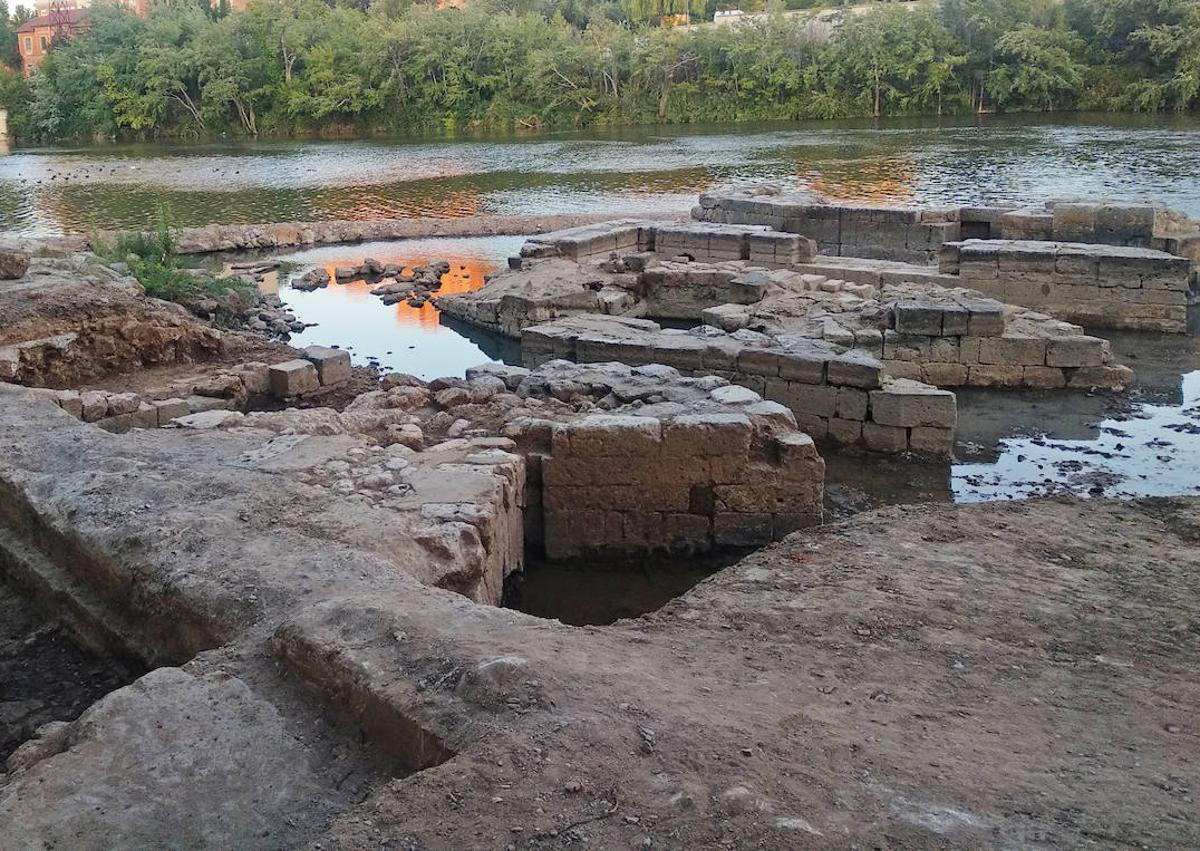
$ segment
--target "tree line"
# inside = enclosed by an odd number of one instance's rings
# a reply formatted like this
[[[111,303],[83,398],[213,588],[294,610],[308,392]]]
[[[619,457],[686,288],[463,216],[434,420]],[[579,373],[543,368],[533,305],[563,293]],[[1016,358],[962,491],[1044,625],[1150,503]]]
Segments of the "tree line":
[[[10,110],[10,129],[23,141],[325,133],[538,128],[670,123],[1088,109],[1153,111],[1194,109],[1200,99],[1200,0],[952,0],[878,3],[837,13],[833,27],[816,26],[810,16],[788,12],[777,0],[735,25],[662,26],[665,17],[712,18],[716,0],[474,0],[459,8],[440,8],[410,0],[253,0],[243,13],[195,0],[156,0],[146,20],[109,4],[92,6],[87,31],[54,50],[27,81],[16,69],[14,31],[21,17],[4,15],[0,102]]]

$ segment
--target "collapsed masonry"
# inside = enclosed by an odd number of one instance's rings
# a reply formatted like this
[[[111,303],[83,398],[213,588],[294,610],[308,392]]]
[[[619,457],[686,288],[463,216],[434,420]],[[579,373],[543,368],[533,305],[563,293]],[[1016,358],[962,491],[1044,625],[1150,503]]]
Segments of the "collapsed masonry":
[[[952,387],[1126,388],[1133,372],[1114,362],[1107,342],[1055,317],[992,299],[931,266],[818,254],[821,247],[870,253],[922,251],[924,258],[943,252],[962,222],[946,210],[924,218],[920,212],[820,208],[829,218],[788,218],[789,228],[811,228],[821,240],[759,224],[619,220],[531,238],[502,274],[492,277],[481,290],[437,300],[445,314],[521,339],[523,357],[530,366],[555,357],[585,362],[661,363],[695,376],[716,374],[790,407],[802,428],[813,437],[885,452],[909,452],[946,457],[952,452],[956,414]],[[1125,267],[1131,281],[1150,290],[1169,279],[1180,302],[1185,299],[1191,261],[1155,259],[1175,271],[1143,279],[1136,264]],[[713,217],[734,203],[734,212],[757,209],[755,195],[706,196],[696,215]],[[686,330],[663,327],[649,318],[703,323]],[[1116,274],[1111,258],[1134,249],[1113,248],[1104,261],[1106,273]],[[830,242],[842,214],[856,226],[836,230],[838,242]],[[763,204],[774,210],[786,202],[769,195]],[[974,248],[965,242],[956,249],[969,258]],[[775,225],[783,218],[753,213]]]
[[[20,360],[10,377],[75,418],[115,434],[157,428],[313,437],[312,467],[294,470],[306,481],[333,494],[359,498],[394,519],[393,527],[429,550],[424,580],[482,602],[499,603],[505,577],[521,566],[525,544],[544,547],[550,558],[707,550],[716,547],[761,545],[821,518],[825,467],[810,438],[799,431],[791,411],[721,377],[689,378],[669,366],[547,364],[534,371],[499,366],[474,369],[468,379],[442,379],[430,385],[399,374],[386,377],[382,388],[355,395],[348,352],[315,346],[299,351],[274,344],[265,350],[275,361],[237,359],[239,333],[221,332],[165,303],[142,297],[137,284],[96,264],[86,281],[90,299],[75,299],[77,265],[38,259],[32,275],[0,290],[0,313],[28,320],[9,324],[2,341],[21,354],[38,349],[24,337],[51,329],[75,341],[101,318],[120,332],[119,357],[92,366],[80,356]],[[164,335],[144,332],[166,325],[180,338],[209,340],[213,354],[162,352]],[[37,310],[48,302],[55,306],[50,318]]]

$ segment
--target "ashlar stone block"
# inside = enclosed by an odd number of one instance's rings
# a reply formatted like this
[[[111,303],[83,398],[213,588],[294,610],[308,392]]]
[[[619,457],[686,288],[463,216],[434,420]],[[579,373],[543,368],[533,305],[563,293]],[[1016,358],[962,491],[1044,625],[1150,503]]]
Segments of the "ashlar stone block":
[[[269,370],[269,382],[272,395],[282,399],[296,397],[319,390],[321,385],[316,367],[306,359],[296,359],[271,366]]]
[[[340,349],[318,346],[308,346],[303,351],[304,356],[316,369],[320,385],[326,387],[336,385],[350,380],[352,374],[351,359],[348,352]]]
[[[872,391],[870,397],[871,419],[878,424],[909,428],[924,426],[953,429],[957,422],[956,400],[953,393],[913,381],[896,380],[880,390]]]

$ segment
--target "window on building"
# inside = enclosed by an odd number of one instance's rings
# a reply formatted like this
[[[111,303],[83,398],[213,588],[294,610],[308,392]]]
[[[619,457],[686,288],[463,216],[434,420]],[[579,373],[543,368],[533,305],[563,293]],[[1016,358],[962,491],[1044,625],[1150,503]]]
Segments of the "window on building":
[[[26,54],[32,53],[32,37],[26,36],[24,40]]]
[[[49,42],[47,36],[40,36],[40,46],[43,52],[47,50]]]

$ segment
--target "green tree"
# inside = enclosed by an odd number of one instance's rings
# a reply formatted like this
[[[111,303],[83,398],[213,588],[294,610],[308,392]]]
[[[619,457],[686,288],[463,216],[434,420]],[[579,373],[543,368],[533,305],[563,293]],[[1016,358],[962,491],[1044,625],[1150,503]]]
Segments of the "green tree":
[[[1082,41],[1073,33],[1045,30],[1027,26],[1004,34],[997,42],[997,63],[988,77],[988,87],[994,93],[998,107],[1052,110],[1070,105],[1080,96],[1083,82],[1083,66],[1072,55],[1082,49]]]

